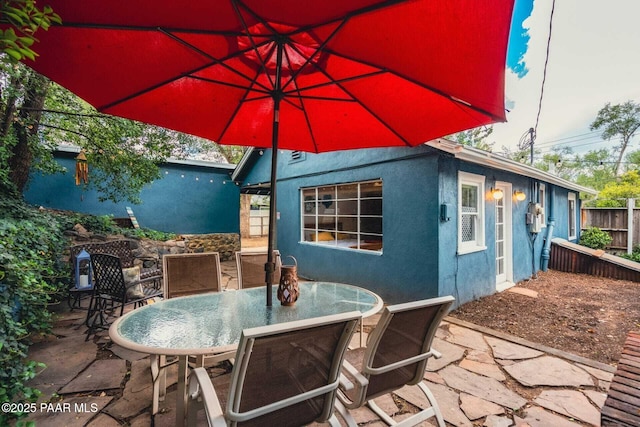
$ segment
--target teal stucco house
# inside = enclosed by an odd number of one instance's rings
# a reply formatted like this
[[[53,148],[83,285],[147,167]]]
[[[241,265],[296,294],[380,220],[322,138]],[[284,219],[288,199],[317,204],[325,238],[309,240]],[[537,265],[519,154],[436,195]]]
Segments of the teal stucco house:
[[[550,239],[557,236],[576,242],[580,234],[580,192],[594,194],[594,190],[571,183],[556,176],[491,153],[463,146],[444,139],[438,139],[414,148],[384,148],[344,151],[316,154],[282,151],[278,163],[278,196],[277,248],[283,256],[292,255],[297,259],[299,276],[310,279],[348,283],[371,289],[389,303],[453,294],[459,304],[503,290],[547,267]],[[263,193],[269,188],[270,150],[249,149],[232,175],[243,193]]]

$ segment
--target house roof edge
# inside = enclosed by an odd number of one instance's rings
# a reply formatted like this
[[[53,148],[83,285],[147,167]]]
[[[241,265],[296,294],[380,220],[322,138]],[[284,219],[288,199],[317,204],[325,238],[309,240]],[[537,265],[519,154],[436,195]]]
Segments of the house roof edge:
[[[443,138],[439,138],[434,140],[426,142],[426,145],[451,154],[456,158],[473,163],[493,167],[524,176],[533,178],[566,188],[594,195],[599,194],[596,190],[583,186],[574,183],[531,166],[523,164],[494,153],[470,147]]]

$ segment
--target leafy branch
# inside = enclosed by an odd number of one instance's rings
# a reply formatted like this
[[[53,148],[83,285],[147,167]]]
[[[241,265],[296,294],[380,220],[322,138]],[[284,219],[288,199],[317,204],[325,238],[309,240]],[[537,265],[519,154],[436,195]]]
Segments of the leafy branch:
[[[32,48],[33,44],[39,40],[34,36],[38,30],[48,30],[52,24],[59,24],[62,22],[60,16],[54,12],[52,8],[47,5],[40,9],[36,6],[36,0],[0,0],[0,23],[5,24],[9,24],[9,28],[4,29],[0,29],[0,49],[16,62],[26,58],[33,60],[38,55]]]

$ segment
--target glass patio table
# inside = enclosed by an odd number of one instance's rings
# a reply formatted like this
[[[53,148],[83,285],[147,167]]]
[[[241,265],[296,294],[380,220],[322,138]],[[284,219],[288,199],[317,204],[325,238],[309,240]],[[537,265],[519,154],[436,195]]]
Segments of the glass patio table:
[[[273,307],[267,307],[264,287],[209,293],[164,300],[132,311],[116,320],[110,328],[109,334],[113,342],[125,348],[152,355],[152,361],[159,356],[178,356],[178,374],[176,416],[176,426],[185,425],[186,383],[188,372],[187,357],[228,352],[236,349],[243,329],[300,320],[353,311],[360,311],[363,318],[377,313],[383,306],[382,299],[374,293],[365,289],[350,285],[326,282],[300,282],[300,297],[293,306],[282,306],[276,298],[277,286],[273,288]]]

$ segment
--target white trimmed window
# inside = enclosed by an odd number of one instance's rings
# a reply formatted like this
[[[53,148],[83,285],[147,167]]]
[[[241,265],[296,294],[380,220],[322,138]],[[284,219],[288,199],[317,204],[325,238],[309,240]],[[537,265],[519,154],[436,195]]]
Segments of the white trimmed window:
[[[487,249],[485,243],[485,233],[484,220],[485,216],[484,193],[485,176],[463,172],[459,172],[458,177],[458,253],[463,254]]]
[[[301,189],[301,213],[302,219],[301,240],[308,243],[339,248],[382,252],[383,243],[382,220],[382,180],[371,181],[307,188]]]
[[[541,220],[541,227],[546,227],[546,216],[547,218],[546,211],[546,185],[542,183],[539,184],[539,189],[538,202],[542,209]]]
[[[577,236],[577,219],[576,198],[576,194],[571,192],[568,195],[568,240],[575,240]]]

